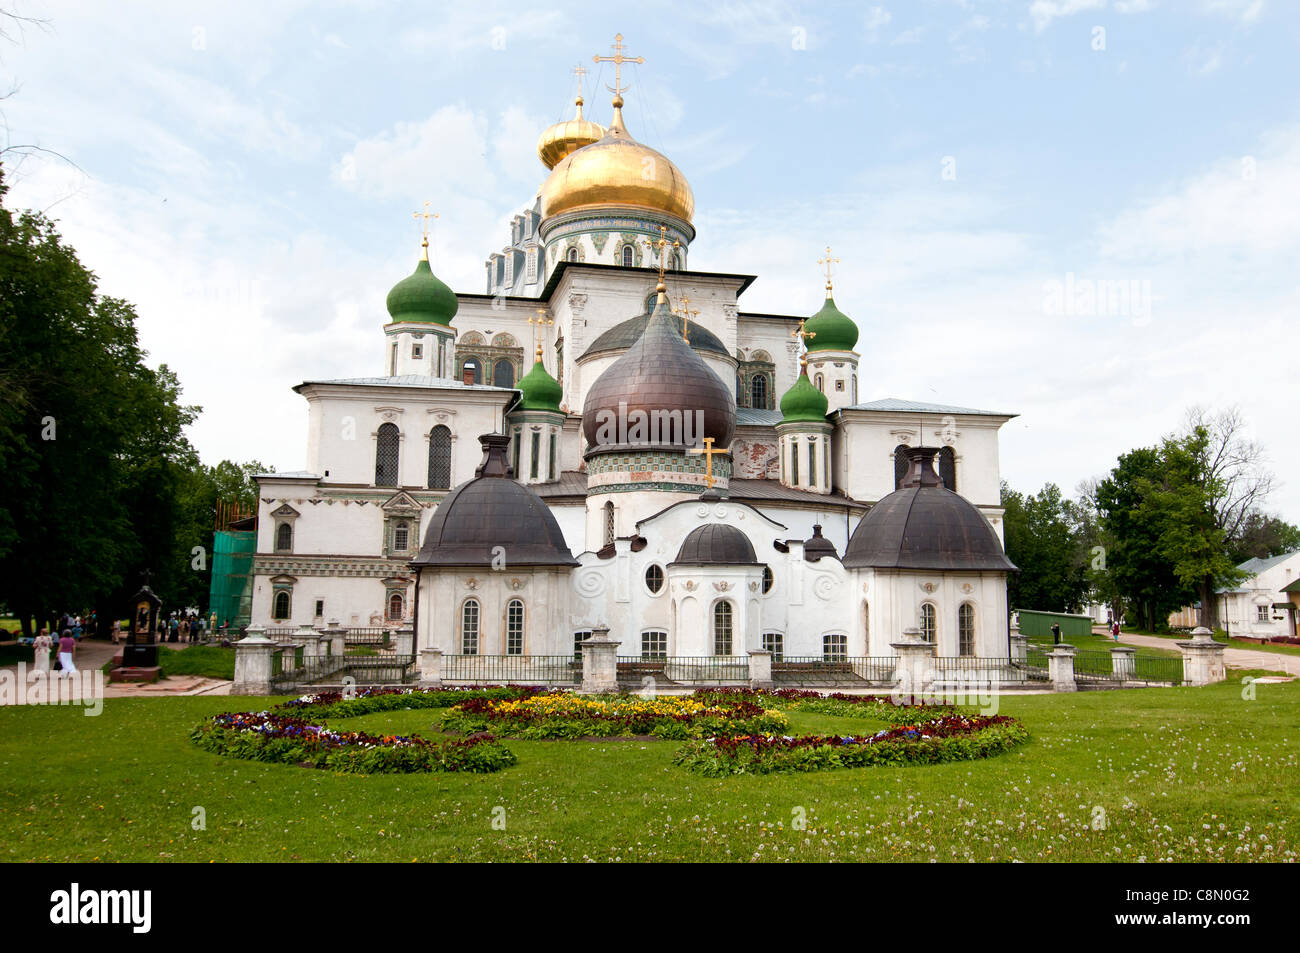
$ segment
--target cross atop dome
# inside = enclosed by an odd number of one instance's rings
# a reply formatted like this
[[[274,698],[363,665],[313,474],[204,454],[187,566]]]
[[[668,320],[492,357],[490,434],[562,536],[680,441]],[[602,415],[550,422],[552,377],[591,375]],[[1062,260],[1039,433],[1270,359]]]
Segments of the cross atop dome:
[[[828,244],[825,251],[825,257],[818,259],[818,265],[825,265],[826,271],[826,292],[829,299],[832,295],[832,264],[840,264],[840,259],[831,257],[831,248]]]
[[[644,64],[644,57],[624,57],[623,35],[620,33],[615,35],[615,42],[612,46],[615,52],[614,56],[607,56],[593,55],[593,63],[610,62],[614,64],[616,73],[614,86],[606,86],[609,90],[615,94],[615,108],[622,106],[621,95],[627,88],[621,85],[621,67],[623,63],[628,62],[639,64]]]

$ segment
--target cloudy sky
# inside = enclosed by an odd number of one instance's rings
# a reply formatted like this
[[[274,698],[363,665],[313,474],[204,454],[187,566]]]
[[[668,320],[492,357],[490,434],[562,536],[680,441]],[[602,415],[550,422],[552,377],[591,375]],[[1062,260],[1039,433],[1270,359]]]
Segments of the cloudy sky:
[[[592,119],[608,120],[609,96],[591,61],[621,30],[630,52],[648,61],[631,73],[626,114],[632,134],[672,157],[693,183],[697,210],[693,268],[758,274],[741,303],[746,310],[811,313],[821,305],[817,258],[828,243],[841,259],[836,300],[861,326],[861,392],[1017,412],[1002,439],[1003,477],[1022,490],[1104,474],[1118,454],[1174,430],[1188,405],[1240,405],[1282,482],[1269,508],[1300,523],[1300,440],[1296,440],[1294,364],[1300,296],[1300,4],[1270,0],[918,0],[865,4],[754,2],[621,4],[316,2],[122,3],[0,0],[0,7],[47,21],[0,40],[0,81],[18,91],[2,104],[6,143],[54,150],[75,164],[39,152],[8,169],[11,205],[48,210],[108,292],[134,301],[150,360],[172,366],[203,413],[191,434],[205,461],[257,459],[285,470],[303,466],[305,403],[289,389],[303,379],[381,373],[385,291],[414,266],[419,238],[411,213],[427,199],[437,211],[433,266],[457,291],[482,291],[484,256],[504,244],[510,216],[531,202],[545,173],[533,151],[539,130],[570,113],[576,63],[592,68],[584,87]]]

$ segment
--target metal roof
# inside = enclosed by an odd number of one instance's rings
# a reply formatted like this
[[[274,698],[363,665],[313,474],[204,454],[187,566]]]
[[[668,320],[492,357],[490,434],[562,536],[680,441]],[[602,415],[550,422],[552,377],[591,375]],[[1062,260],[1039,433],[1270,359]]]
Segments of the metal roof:
[[[481,384],[467,385],[460,381],[428,375],[400,375],[398,376],[368,377],[344,379],[308,380],[296,386],[295,390],[312,384],[393,387],[419,387],[442,390],[471,390],[504,393],[514,393],[515,388],[505,388]]]
[[[1014,417],[1018,414],[969,408],[952,405],[938,404],[890,397],[848,406],[842,410],[848,410],[911,413],[919,413],[1006,417]]]
[[[775,426],[781,422],[782,414],[780,410],[774,410],[751,408],[743,408],[737,407],[737,426]]]
[[[1239,565],[1238,568],[1253,575],[1257,575],[1295,556],[1300,555],[1300,550],[1266,558],[1253,557]]]

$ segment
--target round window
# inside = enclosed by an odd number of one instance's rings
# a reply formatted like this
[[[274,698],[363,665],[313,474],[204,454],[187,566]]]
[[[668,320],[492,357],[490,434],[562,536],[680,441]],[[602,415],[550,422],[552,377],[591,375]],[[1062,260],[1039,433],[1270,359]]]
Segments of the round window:
[[[645,575],[645,582],[647,587],[651,593],[657,593],[661,591],[664,583],[664,573],[662,568],[658,564],[653,564],[647,568]]]
[[[765,565],[763,571],[762,589],[764,594],[769,593],[773,587],[774,583],[774,575],[770,567]]]

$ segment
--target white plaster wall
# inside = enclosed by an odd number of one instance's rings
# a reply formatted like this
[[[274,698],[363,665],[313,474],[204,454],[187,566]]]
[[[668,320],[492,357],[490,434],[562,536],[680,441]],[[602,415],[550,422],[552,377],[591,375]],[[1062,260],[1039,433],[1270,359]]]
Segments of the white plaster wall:
[[[420,582],[420,629],[418,642],[421,647],[439,647],[445,654],[461,655],[461,624],[464,604],[471,597],[480,603],[478,655],[506,655],[506,614],[508,603],[517,598],[525,603],[523,655],[571,655],[573,650],[572,632],[568,631],[571,593],[569,582],[570,570],[563,568],[507,568],[500,572],[478,569],[425,569]]]
[[[828,408],[829,412],[854,404],[858,386],[855,382],[857,376],[858,356],[857,352],[841,351],[811,351],[808,356],[808,371],[810,379],[816,384],[819,374],[822,379],[822,391],[828,399]],[[838,381],[842,386],[842,390],[836,387]]]
[[[853,596],[858,603],[856,617],[862,621],[861,602],[867,602],[870,615],[870,655],[887,656],[896,654],[890,643],[902,640],[904,628],[920,627],[921,604],[929,602],[936,606],[937,656],[958,656],[958,609],[963,602],[970,602],[976,609],[976,657],[1003,658],[1008,657],[1005,575],[1000,573],[956,573],[880,570],[854,570]]]

